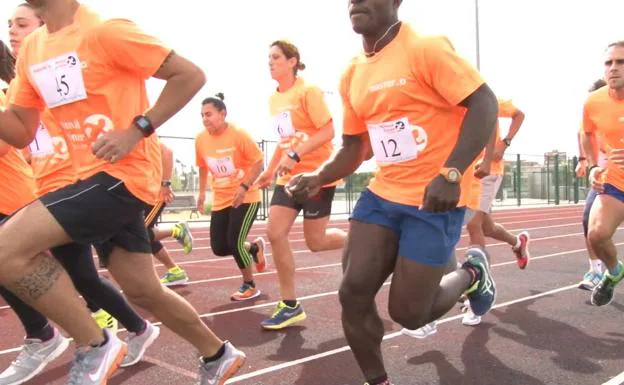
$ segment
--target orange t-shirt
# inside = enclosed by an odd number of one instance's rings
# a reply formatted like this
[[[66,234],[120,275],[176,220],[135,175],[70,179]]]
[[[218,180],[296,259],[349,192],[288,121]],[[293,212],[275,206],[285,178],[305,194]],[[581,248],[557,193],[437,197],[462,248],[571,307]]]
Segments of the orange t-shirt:
[[[210,135],[207,130],[203,130],[197,135],[195,143],[197,167],[207,168],[211,176],[210,183],[213,195],[212,207],[213,211],[225,209],[233,204],[235,194],[254,164],[263,161],[263,155],[258,145],[246,131],[229,123],[224,132],[217,136]],[[254,203],[261,201],[261,193],[257,185],[250,185],[250,188],[246,194],[243,203]]]
[[[156,39],[145,34],[131,21],[118,19],[104,20],[81,4],[74,17],[73,24],[51,34],[45,26],[30,34],[25,41],[19,56],[17,66],[16,88],[10,103],[27,108],[48,109],[54,120],[60,127],[68,147],[71,159],[79,178],[85,179],[99,172],[105,172],[123,181],[131,193],[142,201],[152,204],[157,201],[160,189],[161,155],[156,135],[141,140],[127,156],[113,164],[95,157],[92,152],[92,143],[103,133],[115,130],[124,130],[130,128],[134,117],[145,112],[149,104],[144,82],[157,71],[171,51]]]
[[[442,37],[419,37],[405,21],[397,36],[375,56],[368,58],[363,55],[354,58],[341,79],[341,92],[344,108],[344,119],[343,132],[347,135],[357,135],[368,131],[378,168],[376,175],[370,182],[369,187],[371,191],[387,200],[407,205],[420,206],[423,202],[425,187],[437,176],[458,140],[460,128],[466,110],[458,104],[480,87],[484,82],[477,70],[465,60],[458,56],[449,41]],[[467,201],[467,194],[462,192],[459,205],[464,206]]]
[[[624,100],[617,100],[610,93],[609,87],[604,87],[591,93],[588,97],[584,105],[583,116],[583,129],[585,133],[598,135],[602,140],[605,152],[610,155],[612,149],[624,149]],[[606,172],[603,174],[604,182],[612,185],[620,190],[624,191],[624,170],[617,165],[607,161]]]
[[[277,151],[281,151],[277,155],[290,149],[294,149],[314,135],[324,126],[332,120],[330,112],[325,101],[322,89],[305,82],[300,76],[291,88],[285,92],[276,92],[270,97],[269,104],[274,126],[279,142]],[[286,185],[294,174],[314,171],[331,157],[333,150],[333,144],[329,141],[310,153],[302,157],[300,162],[295,165],[290,175],[278,177],[277,185]],[[334,186],[340,182],[336,182],[327,186]]]
[[[71,160],[68,147],[61,130],[48,109],[44,109],[42,116],[42,121],[37,130],[35,139],[29,146],[29,150],[31,157],[31,166],[35,181],[35,194],[39,197],[73,183],[78,179]],[[11,81],[6,95],[10,99],[12,94],[15,90],[15,82]]]
[[[2,188],[0,188],[0,214],[8,216],[36,199],[34,192],[35,188],[32,170],[18,149],[11,147],[5,155],[0,157],[0,180],[2,180]],[[3,108],[8,104],[4,94],[0,90],[0,108]]]

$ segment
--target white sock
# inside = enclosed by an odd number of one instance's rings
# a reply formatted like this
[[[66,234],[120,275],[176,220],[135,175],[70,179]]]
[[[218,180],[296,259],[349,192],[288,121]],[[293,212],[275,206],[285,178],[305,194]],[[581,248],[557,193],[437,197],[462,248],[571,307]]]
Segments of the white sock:
[[[516,236],[516,244],[513,246],[511,247],[514,249],[518,249],[521,245],[521,241],[519,237],[520,236]]]
[[[598,273],[602,273],[603,271],[603,267],[601,260],[597,259],[590,259],[590,267],[591,271]]]

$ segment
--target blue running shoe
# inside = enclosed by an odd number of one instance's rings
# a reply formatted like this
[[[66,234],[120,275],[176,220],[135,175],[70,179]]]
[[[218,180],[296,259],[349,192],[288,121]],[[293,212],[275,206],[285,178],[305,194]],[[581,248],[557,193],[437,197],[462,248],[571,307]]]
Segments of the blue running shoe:
[[[470,266],[475,268],[480,272],[477,281],[466,292],[468,298],[470,302],[470,307],[476,316],[481,316],[490,311],[496,300],[496,290],[495,283],[491,274],[487,257],[484,251],[478,248],[471,248],[466,251],[466,260],[462,267]]]
[[[280,301],[271,317],[263,321],[261,325],[264,329],[273,330],[279,330],[305,320],[307,316],[300,303],[297,303],[295,307],[289,307],[282,301]]]

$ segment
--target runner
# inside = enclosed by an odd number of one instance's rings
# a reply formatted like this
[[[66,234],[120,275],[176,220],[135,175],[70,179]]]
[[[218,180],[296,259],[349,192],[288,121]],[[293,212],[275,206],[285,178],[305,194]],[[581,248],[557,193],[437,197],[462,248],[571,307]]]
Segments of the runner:
[[[481,184],[480,199],[478,209],[468,224],[467,228],[471,245],[478,245],[485,249],[486,236],[510,245],[516,258],[517,264],[520,269],[525,269],[528,264],[530,256],[528,248],[529,240],[529,233],[524,231],[514,236],[500,224],[494,221],[491,212],[498,191],[503,180],[504,168],[503,156],[506,149],[510,146],[513,139],[519,130],[524,120],[524,113],[513,105],[512,101],[498,99],[498,117],[508,118],[512,119],[509,131],[504,139],[500,140],[500,129],[498,123],[496,127],[495,149],[492,158],[484,157],[481,161],[490,170],[489,175],[481,179],[476,179],[475,183]]]
[[[250,243],[246,240],[257,214],[261,199],[260,190],[253,183],[262,171],[264,158],[260,148],[247,132],[226,121],[227,110],[222,93],[202,100],[202,116],[205,129],[198,134],[195,141],[196,163],[199,168],[200,192],[197,200],[198,210],[203,213],[208,176],[211,173],[212,206],[210,225],[210,240],[213,253],[218,256],[233,256],[242,274],[243,282],[238,290],[231,295],[231,301],[241,301],[257,297],[262,293],[256,287],[253,277],[252,259],[258,272],[264,272],[266,265],[266,260],[264,255],[265,243],[261,237]]]
[[[47,316],[71,335],[79,347],[69,375],[69,384],[100,384],[110,378],[126,353],[126,345],[108,331],[102,332],[86,310],[62,267],[43,253],[50,248],[71,242],[96,245],[102,255],[110,256],[109,270],[128,298],[153,314],[169,328],[195,346],[201,354],[199,377],[201,384],[222,384],[238,370],[245,358],[244,354],[214,335],[184,299],[159,283],[151,259],[151,248],[143,217],[144,204],[156,201],[160,186],[160,153],[154,131],[189,101],[205,82],[202,71],[127,20],[104,20],[76,0],[32,0],[45,24],[30,35],[20,50],[15,88],[10,108],[0,111],[0,138],[17,147],[25,147],[34,139],[42,110],[47,107],[61,128],[80,181],[47,194],[19,211],[0,227],[0,244],[7,245],[0,250],[0,282],[24,301]],[[166,80],[167,84],[155,105],[149,109],[144,80],[152,76]]]
[[[139,316],[130,306],[116,288],[106,279],[98,275],[93,259],[90,245],[82,245],[72,243],[51,249],[51,254],[64,266],[78,291],[86,301],[93,317],[101,328],[107,327],[116,333],[117,327],[117,320],[99,306],[103,306],[121,320],[123,324],[130,333],[128,341],[129,351],[121,365],[125,367],[136,364],[142,357],[148,347],[155,341],[159,334],[159,329]],[[46,109],[43,115],[43,122],[37,130],[36,137],[29,147],[29,154],[32,154],[32,172],[22,173],[23,161],[16,158],[6,157],[13,161],[14,166],[6,165],[6,169],[13,169],[20,173],[30,189],[30,194],[18,194],[5,197],[5,201],[22,199],[20,207],[24,206],[38,197],[76,181],[77,177],[67,151],[67,145],[50,114]],[[9,368],[0,374],[0,385],[21,383],[32,378],[44,369],[46,365],[62,352],[62,337],[49,326],[46,318],[6,290],[2,289],[0,293],[16,312],[26,330],[25,344],[19,355]],[[17,54],[21,41],[42,23],[31,22],[39,19],[27,3],[17,7],[10,21],[10,29],[21,23],[30,27],[19,28],[16,32],[11,33],[12,50]],[[13,78],[5,79],[10,85],[7,96],[10,97],[14,85]],[[16,185],[21,185],[18,178]]]
[[[25,381],[33,377],[44,368],[46,364],[61,355],[69,345],[69,341],[61,334],[57,328],[50,324],[46,318],[30,308],[5,288],[0,286],[0,294],[18,316],[25,330],[26,334],[22,351],[14,363],[6,370],[0,374],[0,385],[13,384],[18,380]],[[19,152],[5,143],[0,141],[0,177],[4,181],[0,190],[0,219],[4,220],[9,215],[35,199],[32,171]],[[0,107],[4,108],[7,102],[4,93],[0,93]],[[4,79],[4,72],[3,78],[8,84],[11,78]],[[27,371],[32,373],[23,373]],[[25,371],[22,367],[26,367]]]
[[[269,187],[276,176],[277,179],[268,214],[267,235],[272,248],[273,258],[279,278],[281,299],[271,317],[262,322],[262,328],[273,330],[283,329],[305,319],[306,314],[302,306],[297,300],[295,285],[295,264],[292,249],[288,239],[291,228],[299,213],[303,209],[303,231],[307,247],[314,252],[338,249],[343,248],[346,238],[346,233],[340,229],[328,227],[337,180],[327,184],[314,196],[303,202],[295,202],[285,191],[284,187],[292,176],[298,173],[313,171],[329,159],[333,150],[334,125],[321,89],[305,81],[297,74],[306,67],[301,61],[298,48],[290,42],[280,40],[272,43],[270,48],[269,61],[271,76],[278,84],[276,91],[270,98],[270,110],[279,140],[279,145],[273,155],[267,170],[263,173],[257,182],[261,188]]]
[[[482,162],[478,157],[470,166],[462,178],[460,188],[462,193],[469,197],[466,203],[466,210],[462,227],[467,226],[479,207],[482,185],[477,181],[489,175],[490,169],[490,165]],[[412,330],[405,328],[401,329],[402,334],[419,339],[424,339],[437,333],[437,321],[434,320],[416,330]],[[461,311],[466,313],[461,321],[465,325],[474,325],[480,323],[481,317],[467,311],[469,307],[469,302],[466,296],[462,295],[459,300],[462,304]],[[457,261],[455,256],[456,250],[451,253],[451,258],[448,264],[445,273],[451,273],[461,266]],[[494,133],[491,137],[485,150],[485,157],[491,157],[494,151],[496,135]]]
[[[602,263],[593,251],[590,244],[587,239],[589,218],[590,211],[593,204],[598,193],[602,191],[603,186],[600,180],[596,180],[594,186],[589,187],[585,201],[582,219],[582,223],[589,260],[589,270],[584,274],[583,278],[579,283],[579,288],[585,290],[592,291],[602,279],[604,272]],[[585,177],[588,165],[581,141],[582,129],[578,133],[579,155],[579,161],[576,168],[576,175],[580,178]],[[606,167],[608,159],[599,141],[597,145],[600,150],[598,157],[598,165],[602,168]],[[592,84],[589,90],[590,93],[595,91],[605,86],[606,82],[602,79],[599,79]],[[594,140],[600,138],[592,137]]]
[[[605,78],[607,85],[590,94],[584,105],[582,144],[590,165],[588,172],[591,183],[604,182],[603,192],[599,193],[592,205],[589,218],[588,240],[591,248],[607,268],[600,283],[593,289],[591,297],[592,305],[603,306],[609,304],[613,298],[615,287],[624,277],[624,264],[617,257],[617,250],[613,241],[613,234],[624,219],[624,150],[621,145],[624,140],[624,130],[622,130],[624,122],[624,41],[619,41],[609,45],[605,53]],[[606,168],[598,166],[598,144],[597,135],[601,139],[609,158]]]
[[[339,292],[344,334],[369,385],[390,384],[382,359],[381,346],[384,328],[375,306],[375,295],[391,273],[389,315],[407,329],[415,330],[439,318],[451,309],[463,293],[467,292],[474,312],[481,315],[489,311],[495,300],[495,289],[485,252],[479,248],[468,248],[463,266],[450,274],[444,274],[461,232],[467,196],[459,194],[461,177],[485,147],[495,128],[497,111],[496,98],[475,69],[457,55],[447,39],[418,36],[410,26],[398,20],[398,11],[401,1],[383,2],[365,0],[349,2],[349,11],[353,29],[363,37],[365,53],[353,59],[343,76],[341,86],[344,108],[343,143],[337,154],[314,173],[295,176],[289,185],[289,190],[298,199],[317,192],[321,186],[347,176],[354,172],[362,162],[365,152],[362,137],[369,136],[379,170],[358,201],[353,211],[344,258],[344,275]]]
[[[167,273],[159,280],[166,286],[170,286],[185,285],[188,281],[188,276],[185,270],[175,263],[171,257],[166,247],[162,244],[161,240],[170,237],[176,239],[183,247],[186,254],[191,252],[193,244],[193,240],[192,235],[188,226],[185,222],[180,222],[174,225],[171,230],[155,228],[159,219],[167,204],[171,203],[175,197],[171,185],[171,176],[173,172],[173,152],[164,143],[159,142],[162,161],[162,179],[160,193],[158,199],[153,205],[145,204],[145,221],[151,245],[151,249],[153,256],[167,268]],[[107,263],[105,257],[100,257],[99,262],[101,268],[107,268]]]

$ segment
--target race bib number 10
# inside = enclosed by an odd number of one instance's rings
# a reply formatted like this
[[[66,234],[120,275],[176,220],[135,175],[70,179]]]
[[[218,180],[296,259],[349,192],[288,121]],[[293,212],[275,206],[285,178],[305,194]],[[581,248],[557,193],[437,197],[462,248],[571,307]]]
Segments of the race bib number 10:
[[[218,158],[214,158],[208,157],[207,160],[208,165],[213,175],[218,178],[222,178],[230,176],[236,173],[236,169],[232,158],[228,156],[229,157]]]
[[[425,130],[417,126],[411,127],[407,118],[398,120],[376,124],[367,124],[368,128],[372,147],[377,163],[382,164],[390,164],[399,163],[417,158],[419,152],[425,148],[427,143]]]
[[[51,59],[42,63],[30,66],[31,75],[48,108],[53,108],[78,101],[86,99],[87,97],[84,81],[82,74],[82,66],[77,54],[74,51]]]

